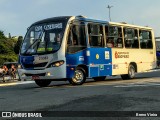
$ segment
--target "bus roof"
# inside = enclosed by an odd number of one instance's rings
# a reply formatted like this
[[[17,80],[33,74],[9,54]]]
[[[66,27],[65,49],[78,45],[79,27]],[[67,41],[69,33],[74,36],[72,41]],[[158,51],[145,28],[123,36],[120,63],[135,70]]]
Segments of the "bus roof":
[[[49,18],[38,21],[32,24],[31,26],[34,25],[45,23],[47,23],[57,21],[67,21],[71,18],[74,20],[88,22],[100,23],[105,24],[116,25],[130,27],[140,28],[143,29],[152,30],[152,28],[148,27],[139,26],[130,24],[123,23],[113,22],[104,21],[102,20],[90,19],[84,16],[80,15],[78,16],[62,16]]]
[[[93,22],[97,23],[108,24],[108,22],[106,21],[91,19],[90,19],[80,15],[81,16],[66,16],[54,17],[41,20],[36,22],[31,25],[31,26],[39,24],[51,22],[58,21],[67,21],[72,17],[74,17],[75,20],[87,22]]]
[[[71,16],[60,16],[58,17],[54,17],[41,20],[36,22],[31,25],[31,26],[34,25],[45,23],[47,23],[57,21],[68,21],[70,17],[71,19]]]
[[[77,20],[87,22],[92,22],[97,23],[108,24],[108,21],[99,20],[93,19],[88,18],[80,15],[81,16],[75,16],[75,20]]]
[[[130,27],[140,28],[143,29],[152,30],[152,28],[148,27],[141,26],[135,25],[124,23],[113,22],[109,22],[109,24],[113,25],[117,25],[121,26]]]

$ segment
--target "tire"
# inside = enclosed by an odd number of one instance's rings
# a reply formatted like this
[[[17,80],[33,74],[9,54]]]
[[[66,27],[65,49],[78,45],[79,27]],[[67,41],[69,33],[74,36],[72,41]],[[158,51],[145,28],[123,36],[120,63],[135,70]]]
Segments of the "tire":
[[[106,78],[106,76],[102,76],[100,77],[94,77],[92,78],[96,81],[104,81]]]
[[[128,72],[128,74],[122,75],[121,76],[122,79],[125,80],[129,79],[133,79],[135,76],[136,71],[134,66],[133,65],[129,65]]]
[[[86,73],[84,69],[80,67],[77,67],[74,73],[74,76],[73,77],[69,79],[70,84],[75,85],[82,85],[86,80]]]
[[[52,82],[50,80],[35,80],[35,82],[38,86],[42,87],[46,87]]]

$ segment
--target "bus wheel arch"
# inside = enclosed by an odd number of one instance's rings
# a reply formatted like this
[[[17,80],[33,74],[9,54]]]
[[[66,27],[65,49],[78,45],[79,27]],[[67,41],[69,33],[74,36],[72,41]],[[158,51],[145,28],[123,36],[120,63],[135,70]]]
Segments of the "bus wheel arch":
[[[69,82],[73,85],[82,85],[86,80],[87,73],[86,75],[86,69],[81,66],[77,66],[74,73],[73,77],[69,79]]]
[[[121,77],[123,80],[132,79],[135,77],[135,73],[137,72],[137,64],[135,62],[131,62],[128,67],[128,74],[121,75]]]
[[[132,65],[133,65],[134,69],[135,67],[135,71],[136,73],[138,69],[137,68],[137,64],[135,62],[131,62],[129,65],[129,66]]]
[[[51,82],[51,80],[35,80],[35,82],[38,86],[43,87],[47,87]]]
[[[86,77],[88,77],[88,67],[85,65],[78,65],[77,68],[83,68],[85,71]]]

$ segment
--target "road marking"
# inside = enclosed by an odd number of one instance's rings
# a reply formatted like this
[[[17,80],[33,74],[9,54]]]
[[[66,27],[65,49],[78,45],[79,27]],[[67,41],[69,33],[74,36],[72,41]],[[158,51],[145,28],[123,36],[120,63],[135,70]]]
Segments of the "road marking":
[[[8,83],[4,83],[0,84],[0,87],[9,86],[21,85],[26,84],[30,84],[35,82],[33,81],[19,81],[21,82]]]
[[[5,86],[12,86],[17,84],[15,83],[2,83],[4,84],[0,84],[0,87]]]
[[[128,87],[140,87],[153,86],[160,86],[160,84],[156,83],[149,83],[147,84],[135,84],[123,85],[113,86],[115,87],[119,87],[123,88]]]
[[[94,87],[99,86],[114,86],[121,87],[125,87],[130,86],[128,87],[139,86],[147,86],[146,84],[150,83],[148,84],[152,83],[152,87],[154,82],[158,87],[158,83],[160,83],[159,78],[146,78],[148,79],[143,79],[139,80],[141,79],[128,80],[124,81],[125,80],[116,80],[106,81],[108,80],[103,81],[99,81],[95,82],[96,81],[91,81],[87,82],[82,85],[78,86],[73,86],[69,84],[64,84],[66,85],[62,84],[63,85],[59,84],[58,85],[52,84],[54,85],[47,87],[49,88],[58,86],[59,88],[59,86],[68,88],[81,87],[89,87],[96,86]]]
[[[104,81],[100,81],[96,82],[92,81],[84,83],[82,86],[74,86],[67,84],[63,84],[61,85],[62,84],[55,85],[55,83],[52,87],[60,86],[63,87],[83,87],[98,86],[104,86],[108,85],[106,86],[122,87],[133,87],[148,86],[160,86],[160,83],[159,78],[151,78],[147,79],[143,79],[141,80],[139,79],[130,80],[126,81],[122,80],[117,79],[119,80]],[[26,84],[30,84],[35,82],[33,81],[19,81],[15,82],[12,82],[0,83],[0,87],[11,86],[21,85]],[[49,88],[51,88],[50,85]]]
[[[24,84],[30,84],[35,82],[33,81],[20,81],[22,82],[17,82],[17,85]]]

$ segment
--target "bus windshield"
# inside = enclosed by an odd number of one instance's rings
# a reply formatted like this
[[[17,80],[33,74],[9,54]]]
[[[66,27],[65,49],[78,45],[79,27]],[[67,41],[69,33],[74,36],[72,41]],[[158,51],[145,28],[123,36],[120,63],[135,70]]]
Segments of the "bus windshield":
[[[63,35],[64,33],[64,29],[65,27],[63,22],[55,22],[53,23],[47,23],[42,24],[34,25],[30,27],[26,35],[22,44],[21,50],[21,54],[27,55],[42,54],[52,53],[57,51],[58,50],[59,50],[62,40]]]

